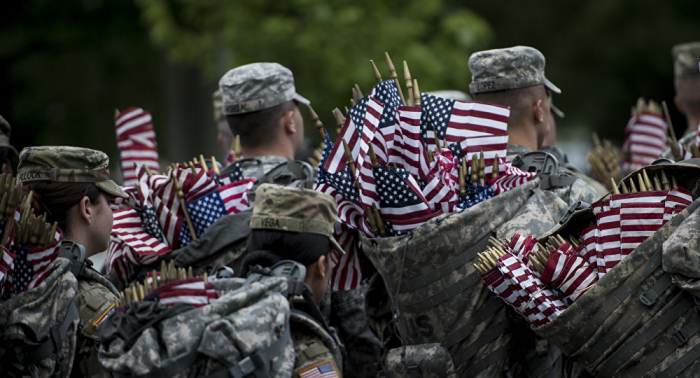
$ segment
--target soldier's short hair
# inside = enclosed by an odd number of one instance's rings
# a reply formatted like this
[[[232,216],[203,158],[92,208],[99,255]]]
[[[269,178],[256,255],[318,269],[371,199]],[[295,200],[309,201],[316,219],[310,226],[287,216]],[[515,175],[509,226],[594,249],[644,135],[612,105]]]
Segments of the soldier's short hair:
[[[517,126],[521,118],[529,113],[529,109],[533,102],[539,99],[543,101],[548,101],[548,95],[544,85],[539,85],[522,88],[495,92],[485,92],[474,94],[474,101],[490,103],[510,107],[509,127],[511,127],[510,119],[514,121],[513,126]]]
[[[296,102],[292,100],[273,107],[253,112],[231,115],[227,115],[226,118],[229,126],[234,135],[240,135],[241,144],[245,148],[255,148],[269,143],[277,138],[280,130],[279,125],[279,121],[287,112],[292,111],[297,107]]]

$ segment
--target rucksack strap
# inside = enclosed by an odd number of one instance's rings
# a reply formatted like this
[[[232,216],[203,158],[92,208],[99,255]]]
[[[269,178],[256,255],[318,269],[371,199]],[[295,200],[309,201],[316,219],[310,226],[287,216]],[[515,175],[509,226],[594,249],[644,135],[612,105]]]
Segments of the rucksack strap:
[[[242,378],[252,375],[259,378],[265,378],[270,377],[270,362],[276,357],[284,355],[286,347],[291,341],[290,327],[287,327],[284,334],[276,341],[266,348],[257,350],[252,354],[246,357],[233,366],[227,369],[219,371],[209,376],[209,378]]]
[[[22,365],[27,366],[35,364],[47,357],[54,355],[57,362],[55,372],[60,372],[62,361],[64,357],[62,351],[62,342],[74,320],[80,320],[79,313],[74,300],[71,300],[65,318],[63,322],[51,328],[49,338],[42,344],[29,356],[23,361]]]

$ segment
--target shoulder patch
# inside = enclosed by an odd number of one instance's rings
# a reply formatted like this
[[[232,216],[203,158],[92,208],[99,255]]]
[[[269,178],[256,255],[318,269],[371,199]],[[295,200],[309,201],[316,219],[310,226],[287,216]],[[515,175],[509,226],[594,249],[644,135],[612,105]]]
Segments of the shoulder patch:
[[[314,365],[299,372],[299,378],[338,378],[339,375],[335,366],[332,360],[326,360]]]
[[[109,316],[114,312],[116,311],[116,309],[115,304],[112,304],[109,308],[92,323],[93,326],[96,327],[105,319]]]

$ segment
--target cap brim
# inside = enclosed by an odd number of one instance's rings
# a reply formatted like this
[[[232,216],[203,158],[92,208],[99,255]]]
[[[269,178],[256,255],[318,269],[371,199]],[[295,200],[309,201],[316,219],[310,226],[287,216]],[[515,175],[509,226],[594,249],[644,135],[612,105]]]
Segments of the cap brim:
[[[565,113],[563,112],[559,109],[552,103],[550,101],[550,110],[558,117],[563,119],[564,117],[565,119]]]
[[[332,235],[328,237],[334,250],[344,255],[346,254],[345,252]]]
[[[297,102],[298,103],[305,105],[310,105],[310,101],[297,93],[295,93],[293,100]]]
[[[545,81],[544,84],[548,89],[557,94],[561,94],[561,90],[545,77],[544,80]]]
[[[111,195],[117,197],[128,198],[128,196],[121,188],[121,187],[111,180],[105,180],[107,181],[102,181],[95,183],[98,188]]]

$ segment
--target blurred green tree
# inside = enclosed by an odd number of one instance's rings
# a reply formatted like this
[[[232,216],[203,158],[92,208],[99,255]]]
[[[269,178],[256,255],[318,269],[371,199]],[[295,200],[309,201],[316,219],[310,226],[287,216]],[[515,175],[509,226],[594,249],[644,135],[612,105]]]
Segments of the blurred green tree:
[[[291,0],[287,1],[259,0],[230,1],[224,0],[136,0],[155,43],[166,48],[170,56],[178,61],[199,65],[208,79],[217,80],[230,68],[257,61],[276,61],[290,68],[295,74],[297,90],[309,99],[325,124],[332,124],[331,109],[349,104],[351,86],[356,83],[367,93],[374,81],[368,60],[374,59],[386,79],[389,75],[383,53],[389,52],[402,79],[402,60],[408,61],[412,76],[418,80],[423,91],[453,88],[466,88],[471,78],[466,63],[471,52],[488,46],[492,33],[489,25],[480,17],[464,7],[447,8],[442,0],[405,0],[401,1],[345,0],[330,2],[322,0]],[[321,138],[315,133],[306,133],[312,138]]]

